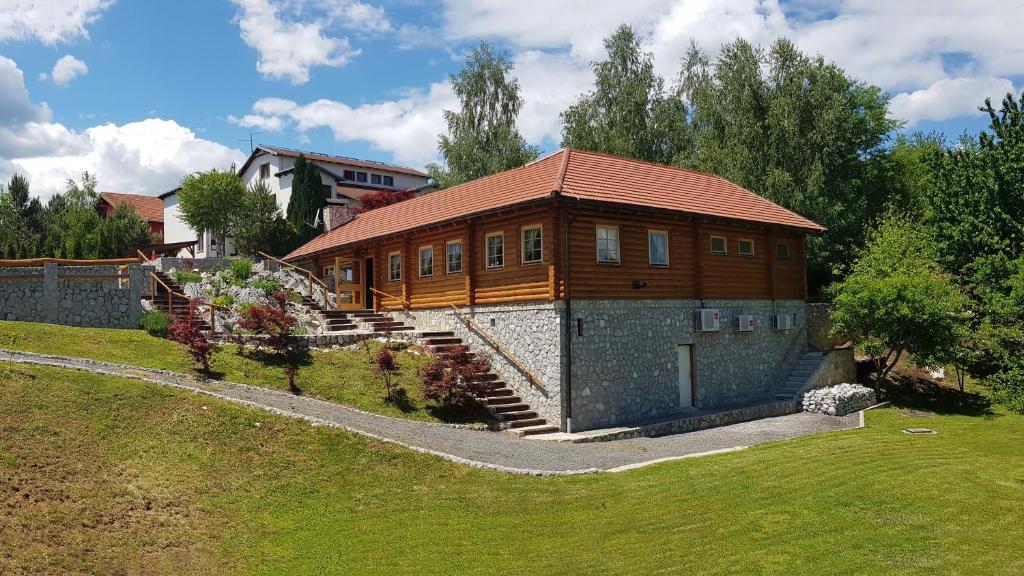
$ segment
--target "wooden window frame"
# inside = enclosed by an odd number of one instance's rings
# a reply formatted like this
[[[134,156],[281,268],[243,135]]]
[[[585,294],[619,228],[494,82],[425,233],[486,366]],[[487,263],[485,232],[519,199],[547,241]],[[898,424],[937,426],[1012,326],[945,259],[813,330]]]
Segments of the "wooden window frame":
[[[321,276],[321,280],[322,280],[330,276],[331,277],[335,276],[335,264],[323,265],[323,272]]]
[[[668,230],[662,229],[648,229],[648,254],[649,266],[659,268],[666,268],[670,266],[670,259],[669,234]],[[665,263],[654,263],[652,259],[651,246],[651,238],[656,235],[660,235],[665,237]]]
[[[753,239],[749,238],[741,238],[738,240],[737,251],[737,255],[744,257],[756,257],[756,245]],[[742,247],[744,242],[749,242],[750,246],[750,253],[743,253]]]
[[[485,234],[484,250],[485,270],[500,270],[504,269],[505,257],[504,231],[497,231],[495,232],[490,232]],[[499,265],[492,266],[490,262],[489,239],[492,237],[501,237],[501,264]]]
[[[402,278],[402,255],[401,251],[393,251],[388,253],[388,283],[394,283],[401,282]],[[391,264],[392,260],[392,256],[398,256],[398,263],[399,265],[397,277],[393,277]]]
[[[419,278],[429,278],[433,277],[434,259],[434,245],[430,244],[431,245],[425,245],[419,246],[417,251],[418,259],[418,266]],[[428,249],[430,250],[430,257],[431,261],[429,274],[423,274],[423,252]]]
[[[792,258],[790,247],[788,243],[784,242],[778,242],[776,245],[776,253],[775,255],[777,260],[788,260]],[[785,255],[781,255],[778,248],[785,248]]]
[[[448,240],[445,244],[445,275],[456,275],[464,273],[464,241],[460,238],[458,239]],[[459,269],[453,272],[450,268],[451,263],[449,259],[450,255],[449,246],[456,244],[460,245],[459,254]]]
[[[622,257],[622,245],[621,230],[618,225],[602,224],[595,224],[595,256],[597,264],[604,265],[621,265]],[[616,232],[616,250],[617,260],[613,260],[602,261],[600,257],[600,239],[597,233],[602,229],[614,229]]]
[[[717,255],[728,256],[728,241],[727,237],[723,236],[715,235],[711,235],[709,242],[709,250],[712,255]],[[716,251],[714,248],[714,240],[721,240],[724,248],[723,251]]]
[[[544,260],[543,251],[543,225],[539,223],[534,224],[524,225],[520,227],[520,244],[521,266],[529,266],[543,264]],[[526,254],[525,233],[529,230],[538,230],[540,233],[540,258],[537,260],[526,261]]]

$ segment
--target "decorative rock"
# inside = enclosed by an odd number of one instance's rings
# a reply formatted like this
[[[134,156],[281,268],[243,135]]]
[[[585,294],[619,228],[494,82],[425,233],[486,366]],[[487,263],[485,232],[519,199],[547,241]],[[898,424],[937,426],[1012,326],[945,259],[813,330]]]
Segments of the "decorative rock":
[[[819,413],[836,416],[843,416],[850,413],[859,411],[876,404],[876,395],[872,389],[856,384],[843,383],[835,386],[811,390],[804,395],[802,403],[803,410],[807,412]]]

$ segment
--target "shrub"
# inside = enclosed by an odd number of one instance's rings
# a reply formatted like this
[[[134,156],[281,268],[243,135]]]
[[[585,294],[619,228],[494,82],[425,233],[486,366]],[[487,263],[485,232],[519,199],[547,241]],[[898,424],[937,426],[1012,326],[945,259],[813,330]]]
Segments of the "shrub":
[[[295,383],[298,368],[293,359],[296,343],[291,332],[298,322],[296,318],[287,312],[287,293],[280,291],[271,294],[277,306],[254,306],[246,308],[243,312],[238,326],[255,334],[265,336],[265,343],[286,361],[284,369],[290,388],[294,393],[299,391]]]
[[[252,302],[247,302],[239,304],[239,315],[243,317],[252,309],[260,306],[259,304]]]
[[[253,262],[246,258],[239,258],[231,261],[230,266],[230,270],[233,277],[240,280],[247,280],[251,276],[253,267]]]
[[[288,297],[289,301],[295,304],[301,304],[303,297],[300,293],[292,291],[288,293]]]
[[[197,272],[185,270],[181,270],[174,272],[175,281],[182,286],[192,283],[199,283],[203,280],[201,274]]]
[[[483,377],[491,371],[490,362],[485,358],[471,355],[467,346],[460,345],[455,347],[449,352],[437,356],[421,372],[422,391],[425,398],[434,400],[445,406],[464,406],[484,395],[489,386]]]
[[[167,336],[171,320],[167,315],[160,311],[156,310],[145,311],[140,317],[139,322],[139,327],[149,333],[150,335],[162,338]]]
[[[196,306],[202,303],[194,299],[190,304],[189,312],[178,316],[169,327],[168,338],[188,347],[189,353],[202,373],[208,374],[210,370],[210,357],[216,349],[216,345],[210,342],[206,335],[202,332],[199,320],[200,315],[195,310]]]
[[[234,298],[229,294],[223,294],[218,296],[213,299],[213,303],[217,306],[228,308],[232,306],[235,302]]]
[[[252,287],[263,291],[266,295],[271,296],[280,289],[279,283],[274,278],[263,278],[252,283]]]
[[[396,399],[396,393],[398,388],[396,379],[400,372],[400,368],[394,356],[388,348],[385,346],[380,348],[375,359],[374,374],[382,380],[386,391],[386,400],[391,401]]]

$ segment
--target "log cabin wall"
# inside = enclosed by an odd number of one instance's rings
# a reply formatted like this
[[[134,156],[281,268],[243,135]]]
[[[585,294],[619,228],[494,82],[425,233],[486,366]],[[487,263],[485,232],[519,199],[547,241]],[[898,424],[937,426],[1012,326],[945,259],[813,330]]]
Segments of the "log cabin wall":
[[[696,220],[690,217],[649,214],[619,214],[569,206],[563,208],[568,219],[575,215],[571,234],[572,297],[576,299],[805,299],[804,235],[793,231]],[[374,286],[391,296],[375,295],[381,310],[400,310],[404,299],[411,309],[563,299],[565,294],[564,220],[553,205],[543,205],[482,216],[457,224],[399,235],[317,256],[317,269],[322,276],[325,267],[333,265],[335,256],[374,258]],[[611,226],[619,231],[619,264],[597,262],[597,226]],[[542,262],[523,263],[522,229],[539,224],[542,232]],[[649,236],[653,232],[668,234],[668,265],[660,266],[650,264]],[[487,267],[487,236],[501,233],[504,243],[504,261],[501,267]],[[462,241],[462,270],[447,271],[447,245],[454,241]],[[433,247],[433,270],[430,276],[420,275],[420,247]],[[401,254],[401,275],[396,281],[389,277],[390,254]],[[712,238],[724,238],[727,249],[725,255],[711,252]],[[753,256],[740,254],[740,241],[753,242]],[[788,257],[780,259],[777,245],[787,245]]]

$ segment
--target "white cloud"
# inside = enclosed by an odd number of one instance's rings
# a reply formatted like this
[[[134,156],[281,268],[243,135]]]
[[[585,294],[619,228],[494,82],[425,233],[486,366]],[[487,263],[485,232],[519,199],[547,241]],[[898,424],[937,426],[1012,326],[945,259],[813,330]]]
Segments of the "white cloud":
[[[893,117],[907,121],[909,126],[928,120],[937,121],[968,115],[980,115],[978,108],[986,98],[991,97],[996,104],[1008,93],[1014,93],[1013,83],[1008,79],[992,77],[983,78],[962,78],[942,79],[923,89],[894,96],[890,104],[890,112]]]
[[[292,84],[302,84],[308,82],[310,69],[317,66],[340,67],[359,54],[359,50],[353,49],[346,38],[337,38],[326,35],[320,23],[314,22],[295,22],[283,20],[279,15],[278,9],[267,0],[233,0],[242,8],[238,20],[243,40],[259,54],[257,69],[262,75],[272,78],[289,78]]]
[[[75,78],[88,73],[88,68],[85,62],[76,58],[70,54],[62,57],[57,61],[50,75],[54,83],[61,86],[65,85]]]
[[[593,74],[589,64],[569,54],[554,54],[541,51],[531,50],[516,55],[514,72],[519,81],[524,104],[518,119],[518,126],[521,133],[528,142],[540,144],[545,141],[557,143],[561,141],[561,124],[560,115],[570,104],[574,103],[580,94],[593,88]]]
[[[258,128],[265,131],[274,132],[280,131],[285,125],[286,121],[280,117],[270,116],[263,116],[256,114],[248,114],[241,117],[237,117],[231,114],[227,118],[228,122],[247,128]]]
[[[371,33],[387,32],[392,29],[392,25],[384,9],[380,7],[353,0],[315,0],[314,4],[325,12],[328,19],[332,24],[336,24],[349,29]],[[309,8],[309,4],[303,3],[303,8]]]
[[[87,26],[99,18],[100,14],[114,2],[110,0],[4,0],[0,5],[0,41],[34,39],[50,45],[62,42],[67,42],[80,37],[88,37]]]
[[[12,60],[0,56],[0,178],[5,180],[16,171],[29,177],[33,193],[45,199],[63,189],[67,178],[76,178],[85,170],[97,176],[100,188],[153,195],[171,188],[188,172],[215,167],[225,168],[246,158],[241,151],[197,137],[195,133],[171,120],[153,119],[119,125],[109,123],[77,131],[51,121],[51,112],[45,104],[35,105],[29,99],[22,72]]]

